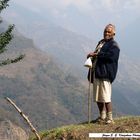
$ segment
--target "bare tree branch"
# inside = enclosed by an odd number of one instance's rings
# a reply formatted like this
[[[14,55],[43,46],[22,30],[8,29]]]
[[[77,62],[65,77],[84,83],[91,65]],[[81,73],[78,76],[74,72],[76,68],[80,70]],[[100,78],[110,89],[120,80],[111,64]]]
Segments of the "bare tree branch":
[[[28,118],[17,106],[10,98],[6,97],[6,99],[9,103],[13,105],[16,110],[17,110],[27,123],[30,127],[32,132],[34,133],[37,139],[37,140],[41,140],[41,139],[37,131],[33,126],[31,122],[30,122]]]

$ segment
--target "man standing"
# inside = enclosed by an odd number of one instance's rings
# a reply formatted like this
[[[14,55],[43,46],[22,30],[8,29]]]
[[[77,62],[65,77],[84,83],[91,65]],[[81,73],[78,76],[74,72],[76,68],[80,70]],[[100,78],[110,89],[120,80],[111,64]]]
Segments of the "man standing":
[[[92,65],[95,65],[94,69],[94,73],[93,89],[94,99],[97,104],[100,114],[100,115],[96,120],[97,122],[106,121],[106,124],[114,123],[112,116],[112,110],[111,95],[112,91],[111,90],[112,86],[111,85],[114,80],[115,79],[118,67],[118,62],[120,49],[117,43],[114,39],[115,33],[115,26],[111,24],[109,24],[105,27],[103,35],[104,38],[100,41],[99,42],[94,52],[89,53],[87,57],[92,57],[94,60],[94,64]]]

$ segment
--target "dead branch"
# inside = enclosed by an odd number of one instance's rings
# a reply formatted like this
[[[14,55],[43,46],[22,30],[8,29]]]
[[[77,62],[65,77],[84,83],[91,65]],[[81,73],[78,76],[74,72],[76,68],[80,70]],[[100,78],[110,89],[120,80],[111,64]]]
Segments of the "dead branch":
[[[6,100],[13,105],[16,110],[17,110],[27,123],[30,127],[31,130],[35,135],[37,139],[37,140],[41,140],[41,139],[37,131],[33,126],[31,122],[30,122],[28,118],[17,106],[10,98],[6,97]]]

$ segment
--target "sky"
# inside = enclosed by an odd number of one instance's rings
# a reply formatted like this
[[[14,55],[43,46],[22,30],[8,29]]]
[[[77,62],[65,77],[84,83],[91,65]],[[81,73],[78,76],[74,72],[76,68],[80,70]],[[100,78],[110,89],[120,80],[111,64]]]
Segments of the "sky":
[[[80,34],[83,34],[89,37],[93,36],[94,34],[98,36],[100,35],[96,33],[99,31],[97,30],[102,31],[105,25],[109,23],[112,23],[116,25],[116,29],[121,30],[122,30],[127,26],[133,22],[140,17],[140,0],[10,0],[10,2],[9,3],[11,8],[16,8],[17,5],[22,7],[34,13],[34,16],[39,15],[40,15],[59,25],[68,29],[76,32]],[[8,14],[9,15],[9,19],[13,17],[20,16],[17,12],[11,10]]]
[[[120,43],[121,46],[123,46],[125,51],[130,55],[132,51],[135,52],[133,57],[139,57],[139,53],[140,49],[136,46],[139,42],[139,36],[140,32],[139,28],[140,20],[140,0],[9,0],[9,6],[2,14],[5,20],[9,21],[15,24],[18,29],[18,25],[20,25],[19,29],[24,26],[29,24],[40,23],[48,25],[48,20],[49,22],[62,27],[66,29],[74,32],[78,34],[83,35],[95,41],[96,42],[100,40],[103,36],[103,32],[104,28],[108,23],[113,23],[116,27],[116,38]],[[133,30],[133,35],[130,34]],[[128,28],[130,30],[127,32]],[[132,46],[135,47],[136,48],[132,48]],[[23,30],[24,33],[24,27]]]
[[[124,12],[126,10],[135,10],[135,15],[137,11],[138,13],[139,11],[140,5],[140,1],[138,0],[101,0],[10,0],[29,9],[35,12],[43,13],[41,12],[43,11],[47,11],[51,12],[54,16],[65,16],[67,15],[66,11],[68,7],[72,6],[76,8],[77,10],[83,14],[86,14],[87,16],[94,17],[94,16],[99,14],[99,12],[104,11],[106,11],[106,13],[111,12],[118,14],[119,17],[120,12]]]

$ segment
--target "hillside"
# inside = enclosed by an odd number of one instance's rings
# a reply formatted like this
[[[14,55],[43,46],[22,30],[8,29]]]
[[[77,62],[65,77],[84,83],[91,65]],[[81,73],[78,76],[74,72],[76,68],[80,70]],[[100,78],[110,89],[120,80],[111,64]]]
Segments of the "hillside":
[[[10,97],[25,113],[31,120],[37,129],[46,129],[66,124],[80,122],[86,119],[86,115],[85,114],[87,106],[86,102],[86,90],[84,86],[82,86],[78,78],[71,73],[67,70],[63,69],[62,65],[60,65],[49,55],[36,48],[32,40],[26,38],[19,33],[15,33],[13,41],[9,44],[9,48],[6,53],[1,55],[1,59],[9,57],[13,57],[18,54],[23,53],[27,55],[21,62],[7,66],[1,67],[0,72],[0,118],[5,118],[11,120],[15,122],[19,125],[24,124],[23,120],[19,116],[15,110],[6,103],[4,97]]]
[[[51,130],[40,132],[42,137],[42,140],[95,140],[95,138],[90,138],[88,137],[89,133],[139,133],[140,127],[140,117],[123,117],[121,118],[116,118],[115,120],[115,124],[106,125],[104,124],[98,124],[94,123],[88,124],[81,124],[65,126],[58,128],[53,129]],[[110,140],[114,140],[114,138],[98,138],[98,140],[105,140],[103,139]],[[117,138],[117,140],[126,140],[126,138]],[[36,140],[35,138],[31,138],[28,140]]]

